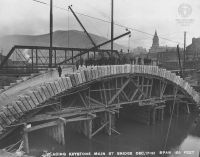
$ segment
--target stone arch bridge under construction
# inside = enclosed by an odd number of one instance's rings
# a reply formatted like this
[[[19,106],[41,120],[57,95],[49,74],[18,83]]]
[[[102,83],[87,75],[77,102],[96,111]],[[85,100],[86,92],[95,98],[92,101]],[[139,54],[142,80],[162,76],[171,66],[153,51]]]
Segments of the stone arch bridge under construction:
[[[119,133],[115,125],[115,120],[118,114],[123,111],[131,113],[133,114],[135,119],[141,122],[149,124],[154,124],[158,120],[163,120],[164,113],[177,113],[182,112],[189,113],[193,110],[198,108],[200,99],[198,93],[185,81],[180,77],[173,73],[165,69],[161,69],[156,66],[142,65],[117,65],[99,66],[81,67],[76,72],[65,74],[65,76],[49,82],[44,82],[21,93],[14,99],[6,104],[2,104],[0,114],[0,129],[1,139],[12,132],[15,129],[21,127],[24,133],[23,138],[26,152],[29,152],[28,134],[36,130],[43,129],[54,139],[61,144],[65,144],[65,126],[69,123],[77,123],[72,127],[84,134],[89,138],[91,138],[103,129],[109,136],[113,133]],[[6,90],[0,93],[1,103],[4,102]],[[32,79],[37,79],[38,75],[30,78],[26,78],[25,82]],[[13,88],[14,85],[8,88]]]

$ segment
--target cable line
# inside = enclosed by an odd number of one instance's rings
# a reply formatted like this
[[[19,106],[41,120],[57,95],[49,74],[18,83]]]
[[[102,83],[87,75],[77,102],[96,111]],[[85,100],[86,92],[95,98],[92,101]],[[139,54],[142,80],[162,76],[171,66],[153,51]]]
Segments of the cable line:
[[[125,26],[120,24],[114,23],[114,25],[122,28],[129,29],[133,31],[139,32],[140,33],[145,34],[149,36],[152,36],[153,38],[154,34],[151,34],[147,32],[145,32],[141,30],[130,27]],[[110,21],[95,17],[85,14],[77,12],[74,13],[90,18],[104,22],[108,23],[112,23]],[[178,44],[181,44],[182,46],[183,43],[176,41],[163,37],[159,36],[159,38],[164,40]],[[68,9],[53,5],[55,6],[52,6],[58,9],[64,10],[65,11],[69,11]],[[31,0],[42,4],[49,5],[49,4],[39,0]]]

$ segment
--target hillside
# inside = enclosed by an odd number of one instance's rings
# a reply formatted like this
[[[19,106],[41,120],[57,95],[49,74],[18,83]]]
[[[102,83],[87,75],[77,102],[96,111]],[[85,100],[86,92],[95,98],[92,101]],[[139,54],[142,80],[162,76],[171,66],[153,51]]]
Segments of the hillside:
[[[93,46],[88,38],[84,32],[75,30],[65,31],[58,30],[60,31],[55,31],[53,34],[53,46],[63,47],[80,48],[90,48]],[[3,53],[4,55],[8,53],[11,48],[15,45],[21,45],[40,46],[49,46],[49,34],[44,34],[42,35],[34,35],[36,36],[30,35],[10,35],[0,38],[0,49],[3,49]],[[99,44],[104,42],[108,40],[108,39],[105,38],[97,35],[91,34],[92,39],[94,40],[96,44]],[[124,49],[128,49],[123,46],[118,44],[114,44],[114,49],[119,49],[117,50]],[[102,47],[101,48],[109,49],[110,48],[110,44],[109,44]]]

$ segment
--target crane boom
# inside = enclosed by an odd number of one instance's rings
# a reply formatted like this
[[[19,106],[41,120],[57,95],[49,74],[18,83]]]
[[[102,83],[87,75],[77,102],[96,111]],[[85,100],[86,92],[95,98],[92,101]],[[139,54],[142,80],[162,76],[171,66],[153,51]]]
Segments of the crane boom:
[[[97,46],[96,45],[94,41],[90,35],[85,28],[75,13],[71,7],[70,5],[69,8],[72,13],[75,17],[78,22],[86,34],[93,45],[93,46]]]
[[[94,50],[100,47],[101,46],[105,45],[111,42],[112,41],[116,40],[131,33],[130,31],[127,32],[114,38],[112,39],[114,40],[109,40],[104,42],[89,49],[88,50],[78,54],[74,56],[63,61],[57,64],[59,64],[59,65],[64,63],[72,59],[73,58],[75,58],[82,55]]]

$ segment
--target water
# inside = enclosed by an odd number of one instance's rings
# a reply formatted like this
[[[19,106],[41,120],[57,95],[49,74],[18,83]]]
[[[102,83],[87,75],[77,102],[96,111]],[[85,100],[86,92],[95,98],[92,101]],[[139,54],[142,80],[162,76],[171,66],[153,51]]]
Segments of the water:
[[[31,150],[32,154],[39,156],[44,149],[50,152],[67,152],[114,152],[115,154],[118,152],[132,152],[134,156],[135,152],[154,152],[157,154],[153,156],[183,157],[199,157],[200,145],[200,122],[197,124],[196,122],[198,118],[194,115],[181,115],[177,116],[174,116],[172,122],[167,142],[166,141],[166,137],[169,124],[169,117],[165,117],[165,120],[154,125],[149,126],[125,119],[122,117],[117,121],[116,128],[121,134],[120,135],[114,134],[110,137],[104,133],[100,133],[96,135],[90,140],[83,136],[75,132],[69,131],[66,132],[66,146],[61,146],[59,145],[44,134],[42,136],[41,132],[36,132],[30,137],[31,145]],[[163,155],[159,155],[160,150],[169,150],[173,154]],[[179,155],[174,153],[179,150],[180,150]],[[191,151],[189,152],[183,152],[185,151]]]

